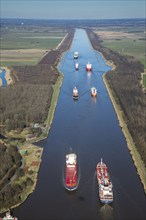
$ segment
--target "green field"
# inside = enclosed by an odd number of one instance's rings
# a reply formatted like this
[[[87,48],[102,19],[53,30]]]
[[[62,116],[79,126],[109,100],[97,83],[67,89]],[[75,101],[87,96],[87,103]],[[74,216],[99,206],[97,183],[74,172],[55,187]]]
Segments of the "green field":
[[[133,56],[136,57],[144,66],[146,70],[146,60],[145,45],[145,41],[143,40],[139,40],[125,39],[117,40],[113,39],[115,40],[103,40],[103,44],[104,46],[116,51],[118,51],[120,54]]]
[[[0,41],[1,41],[0,47],[1,51],[1,60],[0,65],[2,66],[19,65],[35,65],[40,60],[42,56],[45,52],[55,48],[61,41],[66,34],[66,32],[62,29],[55,29],[47,27],[16,27],[18,28],[12,27],[8,27],[6,28],[2,28],[1,31],[1,37]],[[34,49],[38,50],[33,53],[29,50],[34,50]]]
[[[28,38],[22,36],[18,36],[14,37],[9,36],[1,39],[1,49],[13,50],[14,49],[46,49],[46,50],[50,49],[55,48],[62,39],[62,36],[55,38],[55,36],[50,38],[50,36],[46,36],[46,38],[42,38],[39,36],[38,36],[34,38],[33,36]]]

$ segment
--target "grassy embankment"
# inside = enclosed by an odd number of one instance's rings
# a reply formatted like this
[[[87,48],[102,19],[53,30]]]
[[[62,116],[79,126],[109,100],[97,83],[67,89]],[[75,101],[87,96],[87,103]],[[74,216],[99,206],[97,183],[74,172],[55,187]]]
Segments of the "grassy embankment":
[[[144,73],[142,77],[143,77],[143,83],[145,90],[146,88],[146,73]]]

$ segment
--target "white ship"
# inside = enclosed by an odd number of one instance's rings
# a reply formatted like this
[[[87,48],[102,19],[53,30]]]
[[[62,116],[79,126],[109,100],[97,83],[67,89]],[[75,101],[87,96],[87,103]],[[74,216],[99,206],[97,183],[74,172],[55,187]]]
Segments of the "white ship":
[[[78,70],[79,69],[79,65],[77,61],[75,64],[75,69]]]
[[[94,87],[92,87],[91,90],[91,96],[96,97],[97,95],[97,89]]]
[[[92,69],[92,64],[89,63],[89,61],[86,65],[86,69],[87,71],[91,71]]]
[[[78,59],[78,52],[76,52],[78,51],[74,52],[74,59]]]
[[[78,99],[78,90],[75,86],[73,89],[73,97],[74,99]]]

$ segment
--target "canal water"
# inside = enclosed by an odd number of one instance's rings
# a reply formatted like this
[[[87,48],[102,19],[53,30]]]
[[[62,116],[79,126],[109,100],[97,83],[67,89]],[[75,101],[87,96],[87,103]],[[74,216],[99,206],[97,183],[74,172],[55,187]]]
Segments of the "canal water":
[[[0,69],[0,78],[2,82],[2,86],[6,86],[7,85],[7,81],[5,77],[6,73],[6,70],[1,68]]]
[[[38,143],[38,145],[44,148],[40,170],[37,185],[35,190],[22,205],[13,210],[13,214],[21,220],[112,220],[142,220],[146,219],[145,204],[146,201],[144,191],[130,154],[128,150],[126,142],[120,127],[114,110],[102,79],[102,75],[110,69],[106,64],[101,55],[93,50],[88,39],[86,32],[77,28],[70,50],[65,53],[60,63],[59,69],[64,74],[64,78],[59,97],[51,129],[48,138]],[[114,198],[114,202],[110,205],[104,205],[99,202],[98,189],[95,172],[96,164],[102,159],[107,164],[113,184]],[[76,192],[69,192],[65,190],[63,182],[65,163],[65,155],[70,147],[77,153],[79,170],[79,184]],[[73,59],[74,51],[79,51],[79,56],[78,60],[79,66],[79,70],[75,72],[75,60]],[[74,101],[72,97],[72,91],[74,86],[78,87],[79,97],[78,101]],[[98,96],[94,100],[90,95],[90,89],[94,85],[98,91]],[[87,62],[92,63],[93,69],[91,73],[86,73],[85,66]]]

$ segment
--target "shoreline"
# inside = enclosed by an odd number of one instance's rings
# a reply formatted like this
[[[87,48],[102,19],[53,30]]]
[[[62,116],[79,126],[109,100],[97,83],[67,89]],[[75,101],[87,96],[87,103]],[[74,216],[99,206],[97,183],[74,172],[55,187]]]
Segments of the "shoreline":
[[[119,104],[117,104],[114,97],[113,92],[109,85],[107,81],[106,76],[107,73],[104,73],[102,77],[106,88],[113,106],[117,116],[119,122],[119,126],[121,127],[123,133],[126,140],[127,146],[131,155],[132,158],[135,166],[137,170],[137,172],[139,176],[144,189],[145,194],[146,192],[146,177],[145,166],[137,149],[134,143],[133,139],[123,118],[123,113],[121,108]],[[113,66],[115,69],[115,65],[111,65],[113,71]],[[105,58],[104,58],[107,64],[108,65],[109,65],[109,61],[108,64]]]

